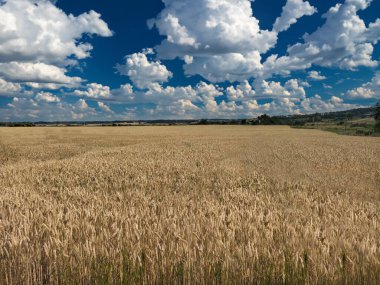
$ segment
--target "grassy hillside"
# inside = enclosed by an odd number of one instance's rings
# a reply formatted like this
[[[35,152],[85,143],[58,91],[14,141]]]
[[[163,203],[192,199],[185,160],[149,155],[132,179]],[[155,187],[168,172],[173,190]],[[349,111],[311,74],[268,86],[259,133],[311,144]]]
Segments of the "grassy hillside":
[[[366,108],[350,110],[338,112],[309,114],[307,115],[277,116],[272,117],[264,115],[249,121],[247,123],[255,125],[289,125],[296,128],[318,129],[333,132],[342,135],[374,136],[380,136],[380,125],[375,119],[376,107],[371,108]]]

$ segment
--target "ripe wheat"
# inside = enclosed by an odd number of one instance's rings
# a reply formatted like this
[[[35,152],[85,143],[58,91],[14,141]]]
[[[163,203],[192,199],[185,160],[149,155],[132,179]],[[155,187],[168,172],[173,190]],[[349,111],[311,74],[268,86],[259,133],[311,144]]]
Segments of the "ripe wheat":
[[[311,130],[295,130],[285,127],[212,126],[189,127],[62,128],[0,129],[0,284],[325,284],[380,284],[380,138],[347,137]]]

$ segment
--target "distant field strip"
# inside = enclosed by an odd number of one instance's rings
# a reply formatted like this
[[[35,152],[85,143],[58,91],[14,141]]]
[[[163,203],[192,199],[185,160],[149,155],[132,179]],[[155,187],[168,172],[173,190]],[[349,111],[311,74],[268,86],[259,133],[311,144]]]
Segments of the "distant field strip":
[[[174,126],[170,127],[146,127],[0,128],[0,284],[380,284],[380,138],[343,136],[316,130],[292,129],[288,127],[234,126]]]

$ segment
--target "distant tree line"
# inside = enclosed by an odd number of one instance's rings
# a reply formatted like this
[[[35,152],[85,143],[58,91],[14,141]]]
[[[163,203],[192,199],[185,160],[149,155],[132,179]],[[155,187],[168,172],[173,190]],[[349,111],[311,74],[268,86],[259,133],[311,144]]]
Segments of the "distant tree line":
[[[29,122],[0,122],[0,127],[34,127],[37,126],[33,123]]]
[[[376,105],[375,117],[376,123],[375,127],[376,131],[380,132],[380,100]]]
[[[195,124],[202,125],[271,125],[279,125],[302,126],[306,124],[315,123],[326,121],[335,122],[338,124],[341,124],[348,120],[351,120],[357,118],[368,118],[373,117],[376,112],[380,118],[380,106],[378,105],[375,107],[363,108],[344,111],[325,113],[318,113],[302,115],[276,116],[270,116],[266,114],[260,116],[256,118],[251,119],[231,120],[220,120],[202,119]]]

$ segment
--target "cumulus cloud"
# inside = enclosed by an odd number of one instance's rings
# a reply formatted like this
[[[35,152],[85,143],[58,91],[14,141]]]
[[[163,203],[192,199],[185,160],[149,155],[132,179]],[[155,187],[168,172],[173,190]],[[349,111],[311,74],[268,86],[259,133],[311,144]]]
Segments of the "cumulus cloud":
[[[243,81],[260,73],[262,69],[261,56],[257,50],[252,52],[242,53],[229,53],[225,54],[194,57],[194,60],[184,66],[185,73],[189,75],[200,75],[213,83],[227,81],[231,82],[238,81]]]
[[[93,34],[107,37],[113,35],[106,23],[100,19],[100,14],[93,11],[79,15],[78,17],[66,14],[49,1],[23,0],[13,1],[9,0],[0,6],[0,62],[23,61],[35,61],[53,64],[63,64],[69,56],[73,56],[79,59],[87,58],[92,47],[89,43],[79,42],[83,34]]]
[[[134,91],[133,90],[133,86],[130,84],[123,84],[125,85],[121,85],[120,88],[121,92],[126,95],[132,95]]]
[[[149,88],[152,84],[157,83],[163,83],[168,81],[172,77],[172,73],[162,64],[158,61],[150,61],[147,56],[154,54],[153,49],[147,49],[140,53],[136,53],[126,56],[125,60],[125,64],[121,65],[117,65],[117,69],[120,74],[128,76],[135,86],[141,89]]]
[[[310,5],[309,1],[297,0],[288,0],[286,4],[283,8],[281,16],[277,18],[273,27],[273,30],[277,32],[277,33],[288,30],[291,25],[296,23],[298,19],[304,16],[308,16],[312,15],[317,12],[316,8]]]
[[[89,106],[86,101],[85,99],[79,99],[75,105],[74,109],[75,108],[79,110],[83,111],[89,108]]]
[[[121,85],[119,88],[111,90],[111,100],[118,102],[130,102],[135,100],[135,96],[136,94],[132,85],[130,84],[123,84],[125,85]]]
[[[343,69],[354,69],[360,66],[373,67],[377,65],[377,61],[372,59],[374,46],[380,38],[380,19],[366,26],[365,22],[359,17],[358,12],[368,8],[371,0],[348,0],[333,7],[324,15],[325,23],[314,32],[303,37],[303,42],[297,43],[289,47],[286,56],[270,55],[263,64],[261,56],[276,45],[278,33],[286,30],[301,17],[314,14],[316,10],[309,2],[301,0],[288,0],[283,9],[281,16],[277,18],[272,31],[267,31],[260,28],[258,20],[254,17],[250,0],[227,1],[199,0],[187,0],[181,1],[163,0],[165,7],[156,18],[149,21],[150,27],[156,27],[161,35],[165,36],[165,40],[156,48],[159,58],[170,59],[181,58],[185,61],[184,70],[187,75],[200,75],[211,82],[238,81],[242,82],[250,78],[269,79],[275,74],[290,75],[293,71],[307,69],[313,65],[327,67],[337,67]]]
[[[375,98],[373,97],[377,94],[370,88],[363,87],[360,87],[356,88],[347,92],[348,97],[353,98],[359,98],[368,99]]]
[[[322,113],[334,111],[340,111],[344,110],[351,109],[358,106],[350,104],[344,103],[344,99],[334,96],[333,96],[328,100],[323,100],[321,96],[317,94],[313,97],[307,98],[302,101],[300,105],[301,109],[303,113],[316,113],[314,112]]]
[[[93,108],[89,107],[87,103],[82,99],[73,104],[56,100],[53,103],[51,99],[45,100],[39,100],[36,98],[22,98],[14,97],[11,102],[4,108],[0,108],[0,119],[4,121],[58,121],[81,120],[93,120],[101,118],[104,114],[100,114]],[[54,97],[54,95],[45,94],[38,97],[43,98]]]
[[[138,94],[136,97],[137,100],[141,102],[142,99],[145,103],[149,102],[153,102],[164,105],[173,102],[180,100],[187,100],[198,101],[197,92],[192,86],[182,86],[174,87],[170,86],[164,87],[158,84],[153,84],[149,90],[142,94]]]
[[[260,80],[256,80],[252,86],[247,80],[239,84],[230,86],[225,89],[213,84],[201,82],[195,86],[180,86],[176,87],[168,86],[164,87],[157,83],[150,86],[148,90],[133,92],[129,84],[125,92],[121,92],[122,87],[111,91],[114,97],[116,96],[119,101],[136,106],[133,111],[136,117],[138,114],[144,118],[178,118],[175,116],[180,116],[184,118],[214,118],[253,117],[264,113],[273,114],[299,114],[303,112],[310,112],[312,108],[304,109],[301,104],[306,98],[306,94],[305,87],[310,87],[309,83],[296,79],[291,79],[282,84],[279,82]],[[261,99],[271,100],[271,103],[259,103]],[[333,106],[332,103],[327,102],[325,106]],[[349,105],[341,105],[342,109]]]
[[[277,32],[262,30],[259,25],[259,21],[253,16],[251,1],[247,0],[222,0],[218,1],[210,0],[185,0],[181,1],[169,0],[163,0],[165,7],[157,17],[149,21],[150,27],[156,26],[160,34],[166,38],[156,49],[160,58],[167,59],[181,58],[185,60],[185,72],[189,75],[199,74],[209,80],[214,82],[227,80],[232,81],[245,79],[254,72],[261,68],[261,53],[265,53],[277,43]]]
[[[237,101],[248,100],[254,96],[256,95],[256,93],[253,89],[252,87],[246,79],[245,81],[235,87],[233,86],[228,87],[226,90],[227,95],[229,100],[232,101]]]
[[[215,85],[201,82],[195,86],[163,87],[158,84],[147,90],[141,90],[131,93],[126,87],[124,97],[118,93],[118,99],[125,104],[125,111],[120,113],[113,112],[108,104],[102,101],[98,101],[96,110],[83,98],[73,104],[55,99],[56,95],[49,93],[44,94],[41,92],[31,99],[25,98],[16,98],[5,108],[0,108],[0,120],[48,120],[53,121],[62,120],[147,119],[178,119],[178,117],[191,119],[210,118],[233,118],[254,117],[266,113],[272,115],[297,114],[333,111],[349,109],[358,106],[345,103],[341,97],[332,97],[326,100],[319,96],[308,98],[303,97],[303,82],[293,79],[282,84],[270,81],[264,84],[267,93],[273,92],[270,100],[266,98],[265,102],[261,102],[260,90],[253,91],[253,86],[246,82],[225,90]],[[113,100],[117,89],[119,92],[122,88],[111,90],[112,96],[104,100]]]
[[[60,98],[59,98],[51,93],[47,92],[40,92],[35,96],[35,100],[39,101],[43,101],[49,103],[57,103],[61,101]]]
[[[106,98],[111,96],[110,86],[105,86],[101,84],[95,83],[89,83],[91,84],[87,84],[87,86],[86,90],[76,90],[72,93],[77,96],[82,96],[96,99],[99,98]]]
[[[282,96],[286,97],[290,96],[290,92],[285,88],[282,86],[280,82],[278,82],[262,80],[260,83],[256,83],[256,91],[262,96],[266,98],[271,97],[278,97]]]
[[[320,81],[321,80],[325,80],[326,78],[325,76],[321,75],[321,73],[317,71],[310,71],[308,75],[308,78],[314,80]]]
[[[110,99],[125,103],[136,104],[155,104],[158,106],[170,106],[174,104],[177,106],[182,106],[181,104],[185,102],[191,102],[195,104],[205,105],[213,101],[218,97],[224,94],[222,89],[215,85],[201,82],[194,86],[176,86],[178,87],[168,86],[164,87],[157,83],[152,84],[147,90],[132,91],[130,84],[111,91],[113,97]],[[183,102],[180,104],[177,102]]]
[[[21,91],[21,87],[20,84],[16,84],[11,82],[8,82],[3,79],[0,76],[0,96],[6,96],[13,95],[18,92]]]
[[[78,77],[70,77],[65,74],[67,70],[53,65],[49,65],[42,63],[16,62],[15,61],[7,63],[0,63],[0,76],[6,80],[12,82],[22,82],[45,83],[50,83],[63,84],[75,86],[81,83],[82,79]]]
[[[306,92],[304,88],[310,86],[296,79],[291,79],[284,83],[284,87],[280,82],[261,80],[256,80],[254,83],[256,93],[256,97],[267,98],[278,98],[282,97],[297,98],[306,98]]]
[[[276,34],[272,32],[260,29],[259,22],[252,14],[251,1],[245,0],[233,0],[235,1],[223,0],[218,1],[210,0],[186,0],[182,1],[170,0],[163,0],[165,7],[157,17],[149,21],[150,27],[154,25],[157,27],[160,34],[167,37],[159,50],[161,56],[173,58],[173,56],[183,56],[187,54],[214,54],[219,52],[223,54],[239,50],[246,49],[246,51],[257,50],[261,52],[267,52],[276,42]],[[176,54],[165,54],[171,47],[175,47]]]
[[[98,104],[97,102],[99,108],[104,111],[109,113],[113,113],[113,111],[111,110],[109,106],[104,103],[99,101]]]
[[[347,0],[342,4],[338,4],[333,7],[323,16],[326,22],[314,32],[304,36],[304,43],[298,43],[289,47],[287,51],[288,55],[281,57],[274,55],[270,56],[264,64],[264,72],[265,76],[269,77],[273,74],[282,74],[287,75],[294,70],[301,70],[309,67],[315,65],[326,67],[337,67],[343,69],[353,70],[359,66],[374,67],[378,64],[372,57],[374,46],[380,38],[380,22],[379,20],[366,26],[365,22],[359,17],[358,12],[368,8],[371,2],[370,0]]]
[[[57,1],[33,0],[6,0],[1,2],[0,9],[0,77],[11,82],[25,82],[38,84],[45,83],[76,85],[82,81],[78,78],[65,75],[67,71],[66,67],[76,65],[79,60],[89,57],[93,46],[82,38],[84,34],[108,37],[113,34],[105,22],[100,19],[101,15],[93,11],[76,16],[68,15],[53,4]]]
[[[380,98],[380,71],[377,71],[375,75],[370,82],[368,82],[357,88],[348,91],[346,95],[350,98],[355,99],[367,99]]]
[[[189,100],[182,99],[177,101],[176,101],[171,104],[165,105],[160,105],[155,108],[150,110],[151,114],[157,117],[165,118],[176,118],[180,117],[190,119],[195,117],[203,111]],[[149,112],[148,110],[147,113]]]
[[[25,84],[23,85],[33,89],[38,89],[43,90],[41,89],[48,90],[56,90],[61,88],[62,87],[72,87],[72,86],[65,84],[47,83],[28,82],[24,83]]]
[[[126,56],[123,64],[117,66],[118,73],[129,77],[131,82],[114,89],[95,82],[81,86],[85,81],[80,78],[67,76],[68,70],[80,60],[88,57],[92,48],[84,34],[107,36],[113,35],[106,23],[100,19],[100,15],[92,11],[78,16],[68,15],[54,5],[55,1],[33,0],[0,1],[0,92],[1,96],[17,96],[8,106],[0,109],[0,118],[21,118],[24,109],[26,118],[80,120],[129,117],[127,118],[220,118],[253,117],[264,113],[273,114],[295,114],[341,110],[356,107],[335,96],[325,99],[318,95],[307,98],[306,88],[310,86],[307,82],[290,78],[284,80],[271,78],[276,74],[289,76],[293,71],[309,69],[314,66],[333,67],[353,70],[360,66],[374,67],[378,64],[372,57],[374,46],[380,38],[380,19],[367,25],[358,15],[359,11],[369,7],[371,0],[348,0],[331,8],[324,16],[326,22],[311,34],[306,34],[301,42],[291,45],[284,56],[269,53],[276,44],[279,33],[285,31],[301,17],[314,14],[317,10],[304,0],[288,0],[271,31],[262,29],[253,13],[255,2],[247,0],[163,0],[165,7],[158,16],[147,23],[151,28],[155,27],[165,39],[154,49],[148,49]],[[161,61],[176,58],[183,60],[185,75],[200,75],[209,81],[187,86],[167,86],[173,75]],[[377,98],[379,93],[380,80],[375,76],[372,81],[347,92],[347,98]],[[310,71],[307,75],[310,80],[323,80],[327,78],[317,71]],[[64,101],[63,93],[83,97],[73,104]],[[124,104],[125,112],[112,112],[110,104]],[[232,83],[225,89],[215,84],[227,81]]]

